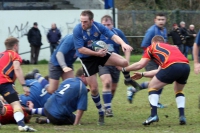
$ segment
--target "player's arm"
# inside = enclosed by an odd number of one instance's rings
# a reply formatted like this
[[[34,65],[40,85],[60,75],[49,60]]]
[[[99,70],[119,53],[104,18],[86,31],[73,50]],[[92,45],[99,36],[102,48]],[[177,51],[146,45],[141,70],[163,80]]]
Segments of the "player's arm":
[[[160,66],[158,69],[145,72],[134,72],[134,75],[130,77],[134,80],[137,80],[142,78],[143,77],[151,78],[157,74],[157,73],[160,69]]]
[[[21,70],[20,62],[18,61],[13,61],[14,71],[17,78],[20,83],[23,87],[23,89],[25,93],[25,95],[29,95],[30,92],[29,89],[25,84],[25,82],[22,69]]]
[[[83,115],[84,111],[82,110],[77,110],[75,121],[73,125],[77,125],[80,124],[80,121]]]
[[[194,64],[194,71],[196,74],[200,73],[200,69],[199,56],[199,47],[197,43],[194,43],[193,48]]]
[[[56,57],[59,64],[62,68],[63,71],[66,72],[72,71],[73,70],[69,67],[67,65],[65,62],[64,54],[61,52],[57,52]]]
[[[131,51],[134,49],[132,47],[127,44],[118,36],[114,34],[111,39],[116,43],[121,45],[123,51],[127,50],[125,51]]]
[[[134,71],[139,70],[145,67],[149,61],[149,59],[147,58],[141,58],[141,60],[135,63],[133,63],[133,64],[128,66],[124,68],[121,69],[123,70],[124,69],[126,71]]]
[[[84,46],[84,42],[83,37],[80,31],[82,31],[82,30],[81,28],[77,26],[77,27],[74,28],[73,33],[73,38],[75,49],[79,51],[79,53],[92,56],[97,56],[104,57],[106,55],[107,51],[105,50],[99,50],[98,52],[94,51],[92,51],[92,50],[85,47]]]
[[[106,55],[107,51],[108,50],[102,49],[101,49],[98,51],[93,51],[85,47],[82,47],[78,49],[79,52],[86,55],[95,56],[104,57]]]
[[[198,43],[194,43],[193,48],[193,52],[194,60],[194,64],[195,64],[199,63],[199,48],[197,44]]]
[[[121,30],[117,29],[117,32],[120,38],[127,44],[129,44],[124,34]],[[126,59],[129,63],[130,59],[131,51],[129,51],[125,50],[124,53]]]

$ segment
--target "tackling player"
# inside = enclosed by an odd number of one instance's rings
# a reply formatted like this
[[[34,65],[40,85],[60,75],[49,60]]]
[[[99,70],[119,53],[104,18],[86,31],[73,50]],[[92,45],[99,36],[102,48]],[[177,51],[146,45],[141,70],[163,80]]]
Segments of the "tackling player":
[[[18,130],[21,131],[36,131],[36,130],[25,125],[24,120],[24,116],[22,108],[20,104],[18,96],[14,86],[14,81],[15,83],[16,77],[18,79],[20,84],[21,84],[26,95],[29,95],[29,90],[26,85],[25,82],[23,75],[23,72],[20,66],[21,62],[22,64],[22,60],[21,58],[18,54],[19,46],[19,40],[13,37],[10,37],[5,40],[5,45],[6,49],[4,52],[0,53],[0,93],[7,102],[12,106],[14,114],[14,118],[16,121],[18,125]],[[2,114],[1,111],[0,114]]]
[[[164,41],[163,37],[159,36],[155,36],[152,40],[152,44],[146,49],[144,54],[140,61],[133,64],[127,67],[123,68],[123,70],[128,71],[134,71],[139,70],[145,67],[150,60],[153,59],[160,66],[159,69],[140,73],[140,72],[135,73],[135,75],[131,78],[135,79],[139,79],[143,77],[148,77],[152,78],[148,86],[149,96],[148,96],[151,107],[151,114],[149,118],[144,122],[143,121],[143,125],[148,125],[154,122],[158,122],[159,120],[157,113],[157,105],[159,101],[159,92],[158,94],[159,89],[163,87],[168,84],[172,84],[174,81],[174,89],[176,100],[177,105],[179,112],[179,117],[180,125],[182,125],[186,124],[186,120],[184,112],[185,104],[185,97],[183,93],[183,89],[187,81],[190,72],[190,68],[188,59],[183,55],[177,47],[167,44],[163,43]]]
[[[92,48],[92,42],[99,40],[100,40],[100,35],[102,34],[111,39],[116,43],[121,45],[123,51],[131,51],[134,49],[133,48],[126,44],[120,37],[116,35],[111,31],[103,25],[94,21],[93,19],[94,15],[90,10],[83,10],[80,16],[80,19],[81,23],[77,25],[76,26],[73,31],[74,44],[75,46],[76,51],[76,55],[79,57],[84,70],[87,81],[91,92],[92,98],[98,110],[99,116],[98,126],[99,125],[103,125],[104,123],[104,114],[100,100],[100,95],[99,95],[97,79],[96,74],[98,71],[98,67],[99,65],[103,66],[105,65],[120,66],[125,67],[128,65],[128,61],[121,56],[114,53],[111,54],[106,51],[108,50],[102,49],[98,51],[93,51]],[[125,79],[125,83],[130,84],[136,87],[138,87],[137,83],[130,78],[130,76],[129,72],[124,72]]]
[[[146,32],[141,44],[141,48],[142,47],[144,51],[148,48],[147,47],[151,45],[151,41],[152,39],[155,35],[159,35],[163,37],[164,38],[164,42],[167,42],[167,29],[164,27],[166,22],[166,16],[162,13],[158,13],[157,15],[156,13],[154,20],[155,24],[150,27]],[[151,59],[145,67],[145,70],[148,71],[154,70],[158,68],[159,66],[155,61]],[[148,87],[148,82],[145,82],[141,84],[142,88],[145,89]],[[163,106],[165,105],[163,105],[159,103],[158,102],[158,107],[161,108],[165,107]],[[158,93],[159,93],[159,97],[162,92],[162,88],[161,88]]]

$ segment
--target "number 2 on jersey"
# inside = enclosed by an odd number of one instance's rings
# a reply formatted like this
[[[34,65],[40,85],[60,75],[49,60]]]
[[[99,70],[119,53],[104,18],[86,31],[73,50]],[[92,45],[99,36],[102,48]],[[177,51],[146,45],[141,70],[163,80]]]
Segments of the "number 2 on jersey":
[[[58,92],[63,95],[65,92],[70,86],[70,84],[68,84],[64,85],[64,88],[60,91]]]

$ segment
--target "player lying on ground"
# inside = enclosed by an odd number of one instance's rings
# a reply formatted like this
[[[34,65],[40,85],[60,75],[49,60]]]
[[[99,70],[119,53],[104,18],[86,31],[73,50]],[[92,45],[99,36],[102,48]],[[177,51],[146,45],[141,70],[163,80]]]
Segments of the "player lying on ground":
[[[27,103],[28,101],[32,101],[34,105],[34,108],[40,108],[44,107],[44,105],[49,97],[52,95],[48,93],[47,94],[47,89],[49,86],[49,81],[43,77],[42,76],[39,72],[39,70],[35,69],[33,71],[25,75],[25,82],[28,87],[29,87],[30,91],[30,95],[29,96],[23,95],[25,94],[20,94],[19,96],[20,102],[23,106],[27,106]]]
[[[16,122],[13,115],[13,111],[14,111],[11,105],[3,102],[4,101],[1,101],[2,100],[4,99],[0,97],[0,111],[1,115],[0,116],[0,123],[4,125],[7,124],[16,124]],[[22,107],[22,108],[24,115],[24,119],[25,123],[29,123],[30,119],[31,119],[31,115],[29,113],[29,109],[28,109],[24,107]]]
[[[149,77],[149,78],[153,77],[148,86],[149,96],[148,96],[151,107],[151,114],[147,120],[143,122],[143,125],[148,125],[154,122],[158,122],[159,120],[157,113],[157,105],[159,101],[159,97],[158,92],[160,87],[161,88],[168,84],[170,84],[174,82],[174,90],[176,98],[176,101],[179,112],[179,120],[181,125],[182,125],[186,124],[186,120],[184,112],[185,104],[185,97],[183,93],[183,89],[185,85],[188,78],[190,72],[190,68],[188,59],[183,55],[177,47],[167,44],[163,43],[164,39],[160,36],[155,36],[152,40],[152,44],[146,49],[144,54],[140,61],[122,69],[122,71],[134,71],[139,70],[145,67],[150,60],[150,59],[154,59],[156,63],[158,63],[160,67],[156,70],[153,70],[148,72],[138,73],[138,72],[131,78],[135,79],[139,79],[143,77]]]

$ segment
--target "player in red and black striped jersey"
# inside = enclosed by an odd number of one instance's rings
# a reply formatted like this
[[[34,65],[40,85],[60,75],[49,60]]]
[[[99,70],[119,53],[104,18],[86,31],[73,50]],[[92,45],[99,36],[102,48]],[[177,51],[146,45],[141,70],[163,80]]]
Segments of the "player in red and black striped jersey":
[[[0,115],[0,123],[4,125],[5,124],[15,124],[16,122],[13,116],[13,109],[11,105],[9,104],[4,104],[2,110],[2,115]],[[28,114],[26,109],[22,107],[22,108],[24,115],[24,119],[25,123],[28,123],[31,118],[31,115]]]
[[[0,53],[0,93],[7,102],[12,106],[14,114],[13,115],[16,122],[17,122],[19,131],[36,131],[36,130],[25,125],[24,120],[24,116],[22,108],[20,104],[18,96],[14,86],[14,83],[16,79],[17,78],[21,84],[26,95],[29,95],[30,92],[28,87],[26,86],[24,78],[22,68],[21,70],[20,64],[22,63],[22,59],[21,58],[18,54],[19,46],[19,40],[13,37],[10,37],[5,40],[5,45],[6,49],[4,52]],[[0,113],[1,115],[1,111]]]
[[[145,67],[150,60],[153,59],[159,66],[158,70],[154,70],[146,72],[137,72],[131,77],[136,80],[141,78],[143,77],[147,77],[152,78],[152,79],[149,84],[148,88],[149,94],[149,100],[151,107],[151,114],[149,118],[142,124],[144,125],[148,125],[159,120],[157,113],[157,105],[159,101],[159,95],[158,93],[159,89],[163,87],[168,84],[172,84],[174,81],[174,90],[176,98],[176,101],[179,112],[179,121],[181,125],[182,125],[186,124],[186,120],[184,112],[185,104],[185,97],[183,93],[183,89],[187,81],[190,72],[190,68],[188,59],[184,56],[178,48],[178,47],[163,43],[164,41],[163,37],[159,36],[155,36],[152,40],[152,44],[146,49],[144,54],[140,61],[137,62],[127,67],[122,69],[122,70],[129,71],[134,71],[139,70]]]

